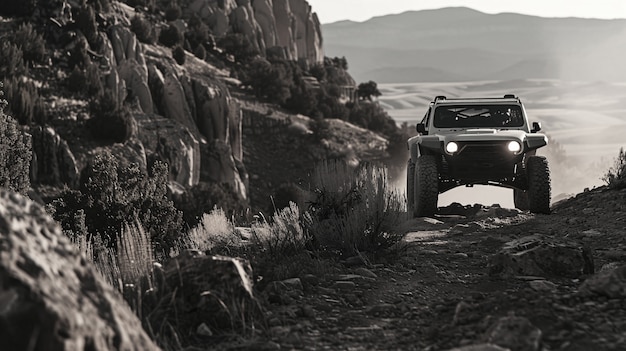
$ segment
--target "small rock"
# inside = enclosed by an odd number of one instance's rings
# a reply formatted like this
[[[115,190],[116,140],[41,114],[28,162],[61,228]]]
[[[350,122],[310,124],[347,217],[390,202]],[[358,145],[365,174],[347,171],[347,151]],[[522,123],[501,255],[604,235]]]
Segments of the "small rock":
[[[425,217],[424,216],[423,221],[430,224],[437,225],[443,224],[445,223],[439,220],[427,217]]]
[[[485,336],[486,341],[493,344],[518,351],[535,351],[539,350],[542,334],[541,330],[536,327],[526,318],[511,315],[501,318],[488,330]]]
[[[455,253],[453,256],[461,258],[468,258],[469,256],[468,254],[464,253]]]
[[[557,290],[557,285],[549,281],[545,280],[534,280],[529,283],[532,289],[536,291],[545,292],[553,292]]]
[[[365,265],[365,263],[361,257],[359,256],[353,256],[348,258],[343,261],[344,265],[349,266],[347,267],[352,267],[356,266]]]
[[[197,334],[201,336],[204,336],[209,337],[213,336],[213,332],[211,330],[205,323],[201,323],[198,327],[196,331]]]
[[[292,290],[299,291],[303,291],[303,286],[301,281],[300,278],[290,278],[292,279],[283,280],[282,282],[285,286],[287,289]]]
[[[380,304],[371,307],[367,309],[368,314],[369,313],[378,314],[383,314],[389,312],[393,312],[396,310],[396,306],[392,304]]]
[[[333,286],[335,288],[339,290],[353,290],[356,288],[356,284],[354,282],[350,281],[336,281]]]
[[[433,250],[421,250],[420,253],[427,254],[437,255],[440,252]]]
[[[320,280],[317,276],[310,274],[306,274],[302,276],[301,279],[304,284],[304,285],[311,286],[318,286],[320,281]]]
[[[503,348],[497,345],[491,344],[478,344],[474,345],[469,345],[457,348],[454,348],[447,351],[509,351],[511,350],[507,348]]]
[[[378,277],[375,273],[370,270],[366,268],[362,267],[363,268],[358,268],[354,270],[355,273],[361,276],[371,278],[376,278]]]

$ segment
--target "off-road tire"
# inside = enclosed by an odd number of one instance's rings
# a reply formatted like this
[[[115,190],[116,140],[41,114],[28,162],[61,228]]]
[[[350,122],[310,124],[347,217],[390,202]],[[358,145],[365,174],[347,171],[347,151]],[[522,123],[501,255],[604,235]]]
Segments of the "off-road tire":
[[[528,192],[523,190],[515,189],[514,190],[514,202],[515,208],[516,208],[520,210],[525,211],[529,209],[529,201]]]
[[[415,164],[412,159],[409,159],[407,165],[407,181],[406,192],[407,208],[407,212],[410,217],[415,217],[415,195],[414,190],[415,178],[414,180],[415,172]]]
[[[439,174],[438,173],[437,162],[435,156],[431,155],[422,155],[417,160],[415,165],[414,186],[414,217],[433,216],[437,211]]]
[[[528,189],[529,210],[534,213],[550,214],[550,201],[551,193],[550,174],[547,159],[542,156],[529,156],[526,167],[529,191]]]

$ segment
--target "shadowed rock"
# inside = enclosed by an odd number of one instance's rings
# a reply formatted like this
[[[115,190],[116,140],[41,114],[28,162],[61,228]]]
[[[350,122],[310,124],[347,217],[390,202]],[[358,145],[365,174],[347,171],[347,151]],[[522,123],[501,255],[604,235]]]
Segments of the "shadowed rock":
[[[0,190],[0,331],[1,349],[6,351],[31,350],[35,351],[80,350],[159,350],[142,329],[140,322],[115,290],[107,284],[61,232],[59,225],[50,218],[42,207],[19,195],[5,190]]]
[[[614,299],[626,298],[626,264],[619,267],[606,269],[599,272],[586,280],[579,289],[582,294],[595,294],[605,296]]]
[[[45,128],[40,126],[36,126],[31,128],[30,132],[32,136],[33,156],[31,164],[31,181],[39,183],[53,185],[61,185],[66,184],[71,187],[75,187],[78,185],[79,173],[76,160],[66,141],[62,139],[51,127]]]
[[[593,273],[594,268],[591,250],[574,241],[561,238],[538,235],[531,235],[506,243],[500,252],[494,255],[491,260],[490,271],[492,275],[514,276],[518,275],[525,276],[550,276],[576,278],[584,274]]]
[[[515,351],[534,351],[539,350],[542,335],[542,331],[533,325],[527,318],[511,315],[499,319],[495,324],[490,327],[485,336],[486,342],[493,344]]]
[[[154,328],[159,328],[167,323],[172,324],[183,338],[195,336],[200,328],[213,334],[220,333],[234,333],[247,334],[257,327],[262,317],[260,307],[253,293],[252,269],[247,261],[241,259],[218,256],[208,256],[198,253],[186,252],[171,260],[162,272],[159,296],[161,296],[158,307],[151,313],[151,323]]]

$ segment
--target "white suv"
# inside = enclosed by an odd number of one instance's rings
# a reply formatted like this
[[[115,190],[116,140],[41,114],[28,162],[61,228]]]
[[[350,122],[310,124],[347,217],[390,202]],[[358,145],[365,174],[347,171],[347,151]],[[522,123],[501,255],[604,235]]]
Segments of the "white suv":
[[[476,184],[500,186],[514,189],[514,201],[517,208],[537,213],[550,213],[550,176],[547,160],[543,157],[535,155],[537,149],[546,145],[548,141],[546,135],[537,133],[541,130],[540,124],[536,122],[529,124],[524,107],[519,98],[513,95],[506,95],[502,98],[461,98],[449,99],[444,96],[437,96],[430,104],[427,112],[422,120],[417,126],[418,135],[407,140],[410,153],[407,170],[407,206],[409,213],[415,216],[433,215],[437,210],[438,194],[460,186],[472,186]]]

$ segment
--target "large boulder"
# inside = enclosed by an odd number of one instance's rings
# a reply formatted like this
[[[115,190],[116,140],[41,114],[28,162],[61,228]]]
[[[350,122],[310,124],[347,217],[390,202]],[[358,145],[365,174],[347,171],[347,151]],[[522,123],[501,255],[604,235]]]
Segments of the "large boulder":
[[[585,274],[593,273],[594,268],[591,250],[575,241],[569,240],[563,238],[540,235],[531,235],[506,243],[502,249],[491,258],[490,274],[509,276],[532,276],[577,278]]]
[[[0,331],[1,349],[6,351],[31,350],[35,351],[80,350],[159,350],[142,329],[141,324],[117,291],[107,284],[95,270],[62,233],[59,225],[50,218],[42,207],[19,195],[5,190],[0,190]]]
[[[117,72],[120,78],[125,82],[124,86],[129,90],[132,95],[138,99],[141,110],[146,113],[153,113],[153,101],[150,89],[148,85],[148,72],[146,68],[139,64],[136,60],[132,59],[133,60],[126,60],[120,63],[117,67]]]
[[[248,262],[242,259],[218,256],[209,256],[199,253],[185,252],[169,262],[157,277],[160,282],[159,301],[168,301],[168,304],[160,304],[151,314],[152,325],[162,325],[166,321],[177,330],[180,336],[184,339],[200,335],[211,335],[227,333],[248,334],[257,327],[262,319],[261,308],[253,292],[252,270]]]
[[[198,184],[200,177],[201,161],[200,144],[196,137],[187,128],[176,121],[158,115],[142,114],[134,115],[138,125],[138,136],[146,150],[147,158],[152,159],[158,159],[168,163],[170,170],[170,176],[172,180],[185,187],[189,188]]]
[[[579,290],[581,293],[591,295],[599,295],[614,299],[622,299],[626,298],[626,265],[622,265],[622,266],[604,269],[587,279],[582,285]]]
[[[484,336],[488,343],[493,344],[515,351],[536,351],[540,349],[542,335],[542,331],[531,323],[527,318],[510,315],[501,318],[493,325],[489,329]]]
[[[29,129],[32,136],[33,157],[31,163],[31,182],[60,186],[65,184],[70,187],[74,187],[78,186],[79,177],[79,172],[76,160],[66,141],[61,138],[52,127],[46,127],[36,126]]]

